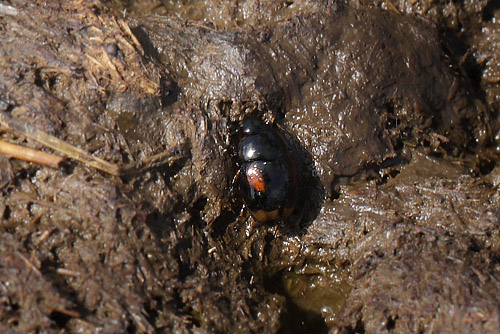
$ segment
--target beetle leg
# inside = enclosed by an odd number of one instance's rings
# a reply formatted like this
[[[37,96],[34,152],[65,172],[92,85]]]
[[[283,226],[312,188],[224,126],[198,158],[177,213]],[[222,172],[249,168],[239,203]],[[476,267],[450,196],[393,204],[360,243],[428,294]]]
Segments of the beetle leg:
[[[239,178],[241,173],[239,168],[238,170],[234,177],[233,176],[232,184],[235,185]]]
[[[244,215],[246,206],[245,207],[245,203],[243,203],[243,204],[240,211],[239,216],[241,219]]]
[[[277,110],[273,110],[271,113],[271,115],[270,124],[273,125],[276,119],[277,115]]]
[[[279,224],[275,224],[272,228],[271,232],[273,236],[273,238],[275,238],[276,239],[278,234]]]
[[[239,179],[240,175],[240,171],[239,169],[233,178],[232,182],[230,186],[230,191],[231,197],[236,197],[237,191],[236,192],[237,187],[237,183]]]
[[[243,251],[244,256],[246,259],[251,258],[253,257],[252,250],[252,246],[260,237],[259,233],[255,233],[256,228],[260,224],[252,217],[251,216],[249,223],[247,219],[247,224],[245,227],[245,234],[247,237]]]

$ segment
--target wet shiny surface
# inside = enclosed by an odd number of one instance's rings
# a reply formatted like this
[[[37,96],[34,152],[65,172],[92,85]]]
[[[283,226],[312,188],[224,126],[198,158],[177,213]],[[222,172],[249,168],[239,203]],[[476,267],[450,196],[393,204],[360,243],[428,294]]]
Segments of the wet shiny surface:
[[[4,295],[0,327],[16,332],[116,332],[326,333],[330,328],[337,333],[498,332],[500,293],[498,263],[500,233],[498,149],[498,9],[495,1],[383,1],[379,2],[351,1],[105,1],[119,11],[111,12],[99,2],[38,2],[15,0],[1,8],[0,61],[0,112],[27,128],[43,131],[119,167],[137,163],[138,168],[119,177],[106,175],[81,162],[72,161],[59,171],[1,156],[0,209],[0,273]],[[257,225],[231,190],[240,140],[232,133],[249,114],[275,121],[302,178],[295,211],[284,221]],[[52,151],[19,132],[2,131],[2,140]],[[262,179],[257,172],[250,181],[262,189]],[[158,154],[166,159],[151,163]]]

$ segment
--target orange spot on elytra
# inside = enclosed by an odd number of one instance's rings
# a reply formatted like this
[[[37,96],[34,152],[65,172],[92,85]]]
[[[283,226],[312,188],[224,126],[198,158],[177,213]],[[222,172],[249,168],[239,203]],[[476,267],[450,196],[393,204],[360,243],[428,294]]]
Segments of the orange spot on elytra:
[[[247,179],[250,185],[256,190],[261,192],[265,192],[265,182],[262,173],[256,168],[249,168],[247,171]]]

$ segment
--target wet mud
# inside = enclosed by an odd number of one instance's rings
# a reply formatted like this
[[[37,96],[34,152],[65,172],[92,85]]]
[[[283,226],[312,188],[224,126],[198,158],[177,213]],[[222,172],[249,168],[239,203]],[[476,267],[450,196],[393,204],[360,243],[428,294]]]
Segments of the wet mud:
[[[500,141],[498,114],[500,106],[500,7],[492,0],[463,2],[393,1],[174,1],[10,1],[0,3],[0,143],[8,142],[59,155],[63,152],[37,139],[43,134],[82,150],[55,169],[0,154],[0,333],[229,333],[496,333],[500,330],[499,293],[500,170],[497,165]],[[283,138],[298,170],[298,202],[292,215],[271,225],[257,222],[245,208],[234,182],[238,162],[239,126],[247,116],[265,118]],[[86,162],[88,154],[102,165]]]

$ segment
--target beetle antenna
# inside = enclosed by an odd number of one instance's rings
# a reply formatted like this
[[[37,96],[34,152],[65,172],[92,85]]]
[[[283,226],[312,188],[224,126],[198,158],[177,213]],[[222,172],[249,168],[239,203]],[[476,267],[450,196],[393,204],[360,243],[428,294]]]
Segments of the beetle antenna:
[[[277,110],[273,110],[272,112],[271,110],[271,115],[270,124],[273,125],[274,125],[277,115],[278,111],[277,113]]]

